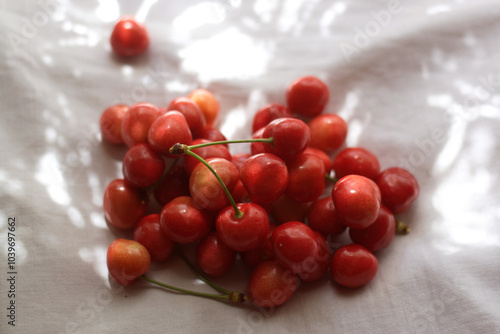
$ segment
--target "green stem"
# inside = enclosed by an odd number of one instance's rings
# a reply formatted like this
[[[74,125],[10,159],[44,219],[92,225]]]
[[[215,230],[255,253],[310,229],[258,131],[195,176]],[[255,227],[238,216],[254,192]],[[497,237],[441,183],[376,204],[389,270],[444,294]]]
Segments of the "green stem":
[[[226,294],[211,294],[180,288],[163,283],[156,280],[145,275],[144,274],[141,278],[152,283],[167,289],[172,290],[186,294],[196,296],[213,299],[234,302],[244,302],[248,300],[248,297],[238,292],[230,292]]]
[[[193,152],[188,148],[187,148],[184,153],[189,155],[195,158],[204,164],[213,174],[217,179],[221,185],[235,212],[234,218],[238,219],[242,217],[243,217],[243,212],[237,207],[236,203],[233,198],[226,186],[220,177],[214,169],[210,164],[197,154]]]
[[[186,147],[190,150],[191,150],[208,146],[223,144],[242,143],[262,142],[271,144],[273,143],[273,139],[272,137],[270,138],[258,138],[254,139],[234,140],[217,141],[213,142],[205,143],[189,146]]]
[[[325,178],[330,181],[334,183],[335,184],[338,180],[337,178],[333,177],[328,174],[325,174]]]
[[[198,270],[187,258],[180,250],[176,249],[176,252],[184,261],[190,268],[192,271],[196,273],[199,279],[200,279],[207,284],[217,291],[223,294],[229,294],[232,292],[218,285],[207,278],[203,275],[203,273]]]

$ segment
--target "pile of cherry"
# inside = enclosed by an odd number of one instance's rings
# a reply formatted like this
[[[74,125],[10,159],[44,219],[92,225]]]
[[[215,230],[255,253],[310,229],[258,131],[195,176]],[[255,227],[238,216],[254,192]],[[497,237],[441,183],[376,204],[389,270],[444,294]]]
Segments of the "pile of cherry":
[[[378,261],[374,253],[389,246],[397,230],[395,215],[405,212],[418,195],[419,190],[417,182],[411,173],[396,166],[381,171],[377,157],[369,150],[359,147],[344,148],[347,131],[347,123],[339,115],[323,113],[329,99],[329,90],[325,83],[312,75],[298,79],[289,85],[285,95],[286,105],[274,103],[264,106],[254,114],[252,140],[236,142],[251,142],[251,152],[232,155],[227,147],[238,143],[229,142],[215,126],[219,113],[219,102],[212,92],[202,89],[195,90],[187,97],[177,97],[165,108],[159,108],[149,103],[139,103],[132,106],[114,105],[104,111],[100,120],[103,139],[115,144],[125,143],[129,148],[123,159],[123,178],[112,181],[105,190],[103,206],[108,225],[133,231],[133,240],[117,239],[108,247],[107,262],[110,276],[125,287],[140,278],[176,291],[235,302],[251,301],[262,307],[272,307],[282,304],[293,296],[301,281],[312,282],[329,275],[336,284],[353,288],[367,284],[377,273]],[[200,278],[213,287],[218,293],[207,294],[175,287],[159,282],[147,275],[152,261],[166,262],[174,254],[181,256]],[[253,269],[245,293],[228,291],[210,280],[229,272],[235,261],[242,261]],[[192,244],[196,249],[196,264],[177,250],[176,244]],[[352,243],[331,249],[330,242],[347,230]],[[152,212],[152,203],[161,208],[160,212]]]

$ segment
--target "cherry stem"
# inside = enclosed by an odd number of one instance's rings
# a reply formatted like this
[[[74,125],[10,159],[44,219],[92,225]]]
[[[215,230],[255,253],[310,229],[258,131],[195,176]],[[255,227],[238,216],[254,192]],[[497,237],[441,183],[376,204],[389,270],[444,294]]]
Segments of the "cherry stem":
[[[253,139],[233,140],[229,140],[219,141],[204,143],[188,146],[186,147],[191,150],[208,146],[223,144],[242,143],[262,142],[266,143],[273,144],[273,137],[269,137],[271,138],[259,138]]]
[[[396,233],[399,234],[406,234],[410,233],[410,228],[403,222],[399,220],[396,220]]]
[[[240,302],[240,303],[248,301],[248,297],[243,294],[239,292],[231,292],[224,294],[213,294],[200,292],[186,289],[180,288],[163,283],[145,275],[144,274],[141,278],[152,283],[167,289],[190,295],[219,300],[234,302]]]
[[[205,160],[197,154],[191,151],[188,146],[184,145],[183,150],[184,148],[184,154],[190,155],[191,156],[195,158],[204,164],[213,174],[219,182],[221,185],[223,189],[235,212],[234,216],[237,220],[238,219],[244,216],[243,212],[237,207],[237,205],[229,191],[224,183],[213,167]]]
[[[187,258],[182,251],[176,249],[176,252],[190,268],[191,270],[197,274],[198,278],[210,286],[214,289],[222,294],[229,294],[232,292],[218,285],[210,280],[204,276],[202,272],[195,267]]]
[[[330,181],[334,183],[335,184],[338,180],[337,178],[333,177],[327,173],[325,173],[325,178]]]

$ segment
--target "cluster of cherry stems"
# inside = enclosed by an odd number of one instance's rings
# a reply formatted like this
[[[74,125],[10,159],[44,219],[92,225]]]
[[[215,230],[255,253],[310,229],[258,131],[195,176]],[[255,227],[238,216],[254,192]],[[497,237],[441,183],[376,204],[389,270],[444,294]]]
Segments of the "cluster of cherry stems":
[[[139,103],[132,106],[114,105],[104,111],[100,119],[101,132],[104,139],[113,144],[126,144],[129,148],[123,160],[123,179],[113,180],[106,188],[103,204],[105,217],[109,225],[126,230],[133,230],[133,240],[117,239],[108,247],[107,262],[110,277],[127,287],[139,278],[178,292],[234,302],[250,301],[262,307],[274,307],[289,300],[302,282],[314,282],[329,274],[335,283],[352,289],[367,284],[377,273],[379,263],[374,253],[388,247],[397,231],[408,231],[407,227],[395,219],[394,215],[405,212],[418,195],[419,187],[413,175],[402,168],[392,167],[381,171],[377,157],[367,149],[359,147],[344,148],[347,131],[347,123],[336,114],[323,113],[329,99],[329,90],[326,84],[315,76],[305,76],[287,86],[285,104],[271,103],[259,109],[252,120],[253,139],[229,142],[216,127],[220,109],[219,101],[211,91],[196,89],[186,97],[177,97],[164,109],[149,103]],[[209,294],[171,286],[147,276],[152,261],[166,262],[176,252],[199,277],[218,292]],[[228,273],[238,257],[252,269],[246,293],[229,291],[210,280]],[[250,142],[251,153],[230,154],[228,143]],[[175,244],[191,244],[196,246],[196,264],[192,263]],[[352,242],[332,250],[327,243],[347,231]],[[154,202],[161,207],[160,212],[150,212]],[[331,192],[323,196],[330,182],[333,186]]]

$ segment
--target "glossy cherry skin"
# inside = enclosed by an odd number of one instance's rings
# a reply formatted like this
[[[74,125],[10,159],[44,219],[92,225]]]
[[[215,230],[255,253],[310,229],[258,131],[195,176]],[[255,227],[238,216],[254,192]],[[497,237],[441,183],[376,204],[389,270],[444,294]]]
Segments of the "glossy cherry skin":
[[[273,233],[271,237],[271,242],[276,260],[286,268],[291,270],[295,273],[304,273],[310,268],[310,264],[314,259],[319,247],[313,230],[303,223],[296,221],[291,221],[278,226]]]
[[[382,201],[384,205],[388,207],[389,210],[395,214],[399,214],[405,212],[418,196],[419,194],[419,185],[413,174],[406,170],[398,167],[394,167],[383,170],[376,179],[376,182],[380,189],[382,196]]]
[[[173,252],[176,243],[167,238],[161,228],[160,219],[160,214],[151,214],[141,219],[135,227],[133,235],[133,239],[143,245],[148,251],[151,257],[151,260],[157,262],[163,262],[170,258]]]
[[[350,174],[354,174],[361,175],[373,180],[377,177],[380,171],[380,165],[377,157],[367,149],[359,147],[351,147],[343,150],[333,159],[332,166],[335,172],[335,177],[339,179]]]
[[[266,126],[262,134],[262,138],[273,138],[273,144],[264,143],[264,147],[267,152],[274,154],[285,160],[290,160],[303,153],[308,146],[310,141],[310,130],[306,123],[298,119],[292,118],[280,118],[273,121]]]
[[[123,105],[118,104],[109,107],[102,112],[100,119],[100,128],[102,136],[105,140],[113,144],[123,144],[122,134],[122,124],[124,116],[130,107]]]
[[[315,200],[321,196],[325,188],[325,174],[324,163],[318,156],[309,154],[302,154],[287,163],[288,167],[289,179],[285,194],[289,197],[300,202],[310,202]]]
[[[277,200],[271,204],[271,215],[275,223],[279,225],[291,221],[296,221],[305,222],[305,219],[310,203],[299,202],[285,195],[283,195]]]
[[[147,201],[140,189],[132,186],[122,179],[115,179],[107,187],[104,194],[103,207],[105,217],[108,223],[116,227],[123,229],[133,228],[146,213],[147,211]]]
[[[201,157],[206,160],[210,158],[222,158],[231,161],[232,157],[229,151],[226,146],[222,145],[211,145],[191,150]],[[184,164],[187,174],[190,175],[194,169],[200,162],[199,160],[194,157],[185,154],[184,159]],[[210,143],[210,141],[205,139],[195,139],[190,145],[195,145],[207,143]]]
[[[258,264],[251,274],[247,288],[247,295],[252,302],[261,307],[270,308],[281,305],[290,299],[298,287],[299,281],[296,275],[275,261],[265,261]]]
[[[194,137],[199,136],[205,127],[206,121],[204,116],[201,110],[196,103],[192,100],[186,97],[179,97],[171,101],[171,102],[167,108],[167,111],[178,111],[183,114]]]
[[[351,244],[339,248],[333,255],[330,270],[332,279],[337,283],[345,287],[352,288],[363,286],[370,282],[375,276],[378,270],[378,260],[371,252],[361,245]]]
[[[233,265],[235,261],[237,252],[226,246],[219,238],[215,232],[210,232],[197,244],[196,255],[197,264],[204,273],[213,277],[220,277],[227,273]]]
[[[192,142],[192,135],[185,117],[179,111],[169,111],[162,116],[158,118],[152,123],[148,133],[148,140],[153,150],[168,157],[178,157],[175,155],[169,153],[169,149],[176,143],[180,143],[188,145]]]
[[[160,222],[162,230],[169,239],[177,243],[190,243],[201,240],[209,231],[211,226],[211,218],[208,212],[197,207],[191,197],[187,196],[181,196],[173,200],[162,208],[160,216]]]
[[[190,93],[188,97],[196,103],[204,115],[206,122],[206,126],[212,126],[216,125],[219,117],[220,109],[220,105],[218,100],[213,93],[205,89],[197,89]]]
[[[315,155],[321,159],[324,165],[326,174],[330,174],[330,173],[332,169],[332,163],[329,156],[323,151],[315,148],[309,147],[304,151],[304,154],[311,154]]]
[[[331,258],[328,243],[326,238],[321,234],[315,231],[314,233],[318,247],[317,247],[316,251],[311,258],[304,262],[304,270],[298,273],[298,277],[305,282],[311,282],[316,281],[322,278],[328,271],[329,267],[331,263]]]
[[[252,132],[255,132],[261,128],[265,127],[267,125],[272,121],[279,118],[293,117],[293,116],[289,109],[285,106],[281,104],[276,103],[272,103],[266,105],[257,111],[253,118],[252,128]]]
[[[221,210],[217,216],[215,225],[218,236],[226,246],[238,252],[249,251],[257,248],[264,242],[268,234],[270,223],[266,210],[259,205],[254,203],[238,203],[237,207],[243,214],[241,218],[236,218],[234,208],[229,206]]]
[[[252,268],[257,266],[261,262],[274,259],[274,254],[270,238],[277,226],[271,223],[268,232],[267,237],[264,241],[260,246],[253,250],[242,252],[240,253],[242,261],[248,266]]]
[[[133,16],[127,16],[120,19],[116,24],[111,34],[110,41],[113,51],[118,55],[124,57],[130,57],[138,55],[146,51],[149,45],[150,41],[148,33],[146,29],[142,24],[137,22]]]
[[[349,175],[340,179],[335,185],[332,191],[332,199],[337,212],[337,216],[343,224],[350,228],[357,229],[365,228],[372,224],[377,218],[379,213],[381,202],[381,194],[379,188],[372,180],[360,175]]]
[[[293,114],[309,117],[313,117],[322,113],[328,103],[330,95],[329,90],[326,84],[318,78],[314,76],[307,76],[296,79],[287,89],[286,96],[287,106]]]
[[[189,185],[189,178],[185,171],[184,167],[181,165],[175,165],[170,171],[162,180],[154,190],[154,196],[157,202],[162,206],[166,205],[176,197],[185,196],[190,196]]]
[[[311,139],[310,146],[325,151],[330,152],[339,149],[344,144],[347,134],[347,124],[340,116],[333,114],[323,114],[315,117],[307,123],[311,132]]]
[[[124,286],[128,286],[132,284],[141,276],[145,274],[149,270],[151,263],[151,258],[149,252],[143,245],[136,241],[123,239],[117,239],[111,243],[107,251],[107,265],[109,273],[118,283]]]
[[[240,169],[240,179],[245,187],[252,201],[261,205],[269,204],[275,201],[284,193],[287,188],[288,182],[288,170],[286,165],[282,159],[270,153],[263,153],[254,155],[247,159]]]
[[[127,152],[123,160],[122,169],[125,180],[134,186],[144,188],[152,185],[158,181],[162,176],[165,170],[165,163],[161,156],[150,148],[148,144],[144,143],[140,143],[131,147]]]
[[[161,116],[160,110],[154,105],[150,103],[137,103],[129,108],[122,121],[122,138],[126,145],[130,147],[138,143],[148,143],[148,133],[151,126],[154,121]]]
[[[326,237],[330,235],[333,236],[337,236],[343,233],[347,228],[337,217],[335,207],[331,196],[328,196],[321,199],[314,201],[309,208],[307,215],[307,220],[308,226],[315,231],[320,233]]]
[[[266,144],[261,142],[252,142],[251,145],[251,154],[254,155],[261,153],[265,153],[268,152],[266,146]],[[262,128],[253,133],[252,138],[253,139],[259,139],[263,138],[263,135],[265,128]]]
[[[203,164],[199,164],[194,168],[189,181],[190,193],[193,198],[194,203],[200,207],[210,210],[220,210],[229,205],[229,201],[225,192],[221,185],[212,172]],[[233,163],[223,158],[211,158],[206,160],[219,176],[229,190],[232,191],[239,178],[239,171]]]
[[[391,211],[382,205],[379,212],[379,215],[373,224],[364,229],[350,229],[349,232],[350,239],[355,243],[363,246],[372,252],[376,252],[388,246],[393,239],[396,229],[396,224],[394,216]]]

